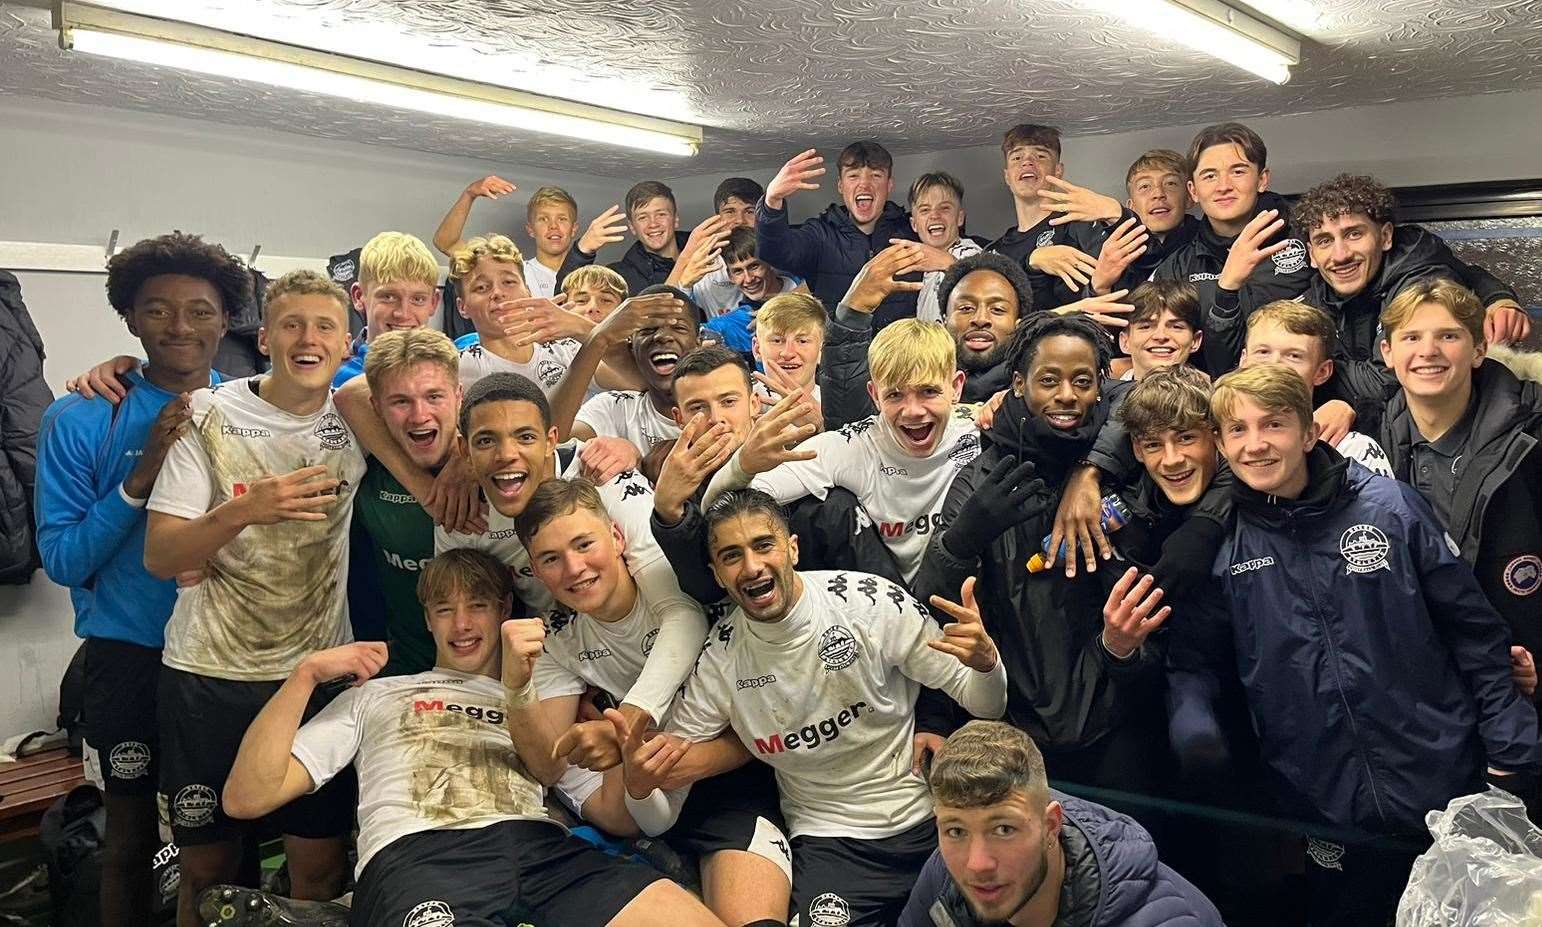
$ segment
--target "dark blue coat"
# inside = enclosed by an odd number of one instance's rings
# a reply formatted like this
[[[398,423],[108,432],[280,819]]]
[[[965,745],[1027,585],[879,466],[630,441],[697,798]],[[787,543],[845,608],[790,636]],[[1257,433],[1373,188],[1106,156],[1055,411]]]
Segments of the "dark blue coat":
[[[828,314],[833,315],[855,276],[871,257],[890,245],[890,239],[915,240],[907,213],[893,202],[886,202],[871,236],[857,228],[845,204],[832,204],[820,215],[797,225],[789,224],[786,208],[772,210],[762,197],[756,207],[757,257],[774,267],[805,278],[813,295],[823,303]],[[897,319],[916,316],[916,296],[915,292],[893,293],[880,304],[874,314],[874,327],[880,328]]]
[[[1484,789],[1485,764],[1507,772],[1534,768],[1539,761],[1537,711],[1513,686],[1509,661],[1510,631],[1483,595],[1471,571],[1416,489],[1368,471],[1320,443],[1309,455],[1310,483],[1300,499],[1285,502],[1236,484],[1234,527],[1217,556],[1214,572],[1226,608],[1216,610],[1220,621],[1174,623],[1168,658],[1192,671],[1209,665],[1218,677],[1231,660],[1245,688],[1263,762],[1280,787],[1287,811],[1330,823],[1381,832],[1421,832],[1424,814],[1455,797]]]
[[[1104,927],[1221,927],[1223,921],[1212,903],[1194,886],[1158,860],[1157,849],[1149,834],[1132,819],[1100,805],[1052,791],[1052,797],[1063,805],[1064,819],[1060,840],[1066,863],[1056,923]],[[938,852],[934,851],[919,877],[899,922],[899,927],[974,927],[978,924]]]

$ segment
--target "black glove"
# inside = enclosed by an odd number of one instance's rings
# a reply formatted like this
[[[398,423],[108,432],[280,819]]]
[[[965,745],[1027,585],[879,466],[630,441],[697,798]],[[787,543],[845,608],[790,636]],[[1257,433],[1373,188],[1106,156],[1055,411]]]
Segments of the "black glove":
[[[1212,566],[1225,534],[1223,526],[1212,518],[1192,514],[1171,534],[1163,545],[1159,560],[1150,570],[1169,602],[1190,593],[1209,578]]]
[[[993,541],[1011,528],[1043,513],[1052,501],[1052,496],[1042,479],[1036,478],[1036,467],[1032,461],[1019,462],[1015,456],[1007,456],[999,461],[963,504],[941,540],[948,552],[960,560],[971,561],[979,557]]]

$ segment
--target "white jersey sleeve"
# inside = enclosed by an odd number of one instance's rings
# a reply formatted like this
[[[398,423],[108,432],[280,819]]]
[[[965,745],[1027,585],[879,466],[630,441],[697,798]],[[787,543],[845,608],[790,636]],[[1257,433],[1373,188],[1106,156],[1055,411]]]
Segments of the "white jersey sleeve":
[[[755,476],[750,482],[750,486],[768,493],[780,503],[785,504],[810,495],[823,500],[831,487],[841,486],[858,493],[860,477],[855,466],[863,455],[859,443],[846,440],[840,431],[817,434],[803,443],[801,449],[813,451],[816,455],[812,460],[790,461]]]
[[[1351,431],[1342,438],[1334,448],[1343,456],[1355,460],[1374,473],[1391,478],[1395,478],[1385,451],[1376,440],[1362,433]]]
[[[706,742],[722,734],[730,725],[733,693],[729,668],[732,662],[731,650],[735,617],[721,619],[711,632],[694,670],[687,679],[683,691],[667,726],[668,730],[692,742]]]
[[[362,721],[367,703],[366,689],[355,686],[344,691],[297,731],[291,750],[293,757],[306,769],[313,783],[312,791],[319,789],[353,761],[362,743],[364,727]]]
[[[213,467],[203,443],[197,426],[208,413],[208,390],[200,390],[193,394],[193,427],[186,428],[167,453],[147,504],[149,510],[188,519],[196,518],[208,512],[215,495]]]
[[[548,638],[547,646],[535,663],[533,670],[534,687],[541,700],[583,694],[587,686],[586,681],[567,665],[566,655],[556,644],[552,637],[559,628],[554,622],[571,618],[570,613],[564,612],[548,614],[545,619]]]
[[[623,436],[629,432],[628,423],[621,421],[622,402],[623,396],[621,391],[612,390],[597,394],[584,402],[575,416],[575,425],[580,424],[588,426],[596,436]]]
[[[931,617],[927,609],[904,589],[886,580],[888,598],[903,596],[907,607],[916,617],[916,621],[894,620],[885,622],[882,646],[885,658],[909,678],[926,687],[944,691],[974,716],[989,719],[999,718],[1005,712],[1007,699],[1007,681],[1003,662],[999,657],[991,673],[981,673],[963,664],[951,655],[929,647],[927,642],[944,637],[944,631]]]

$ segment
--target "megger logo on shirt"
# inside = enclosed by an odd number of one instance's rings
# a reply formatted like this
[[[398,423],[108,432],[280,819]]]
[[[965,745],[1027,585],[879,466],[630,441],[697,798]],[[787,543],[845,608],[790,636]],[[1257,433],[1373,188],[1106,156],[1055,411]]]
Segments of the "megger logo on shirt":
[[[843,709],[838,713],[815,723],[808,724],[797,730],[781,734],[772,734],[768,739],[754,738],[755,751],[760,754],[775,754],[800,748],[813,749],[821,744],[837,739],[843,729],[859,719],[863,710],[873,711],[865,701],[859,701]]]

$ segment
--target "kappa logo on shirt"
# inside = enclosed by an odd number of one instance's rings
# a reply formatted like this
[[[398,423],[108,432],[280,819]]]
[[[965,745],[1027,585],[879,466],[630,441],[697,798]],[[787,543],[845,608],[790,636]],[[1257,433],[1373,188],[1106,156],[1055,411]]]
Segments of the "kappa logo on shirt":
[[[340,417],[334,412],[327,412],[319,420],[313,432],[318,439],[322,447],[332,450],[340,450],[351,446],[347,428]]]
[[[1191,273],[1188,277],[1188,281],[1194,283],[1212,281],[1217,281],[1220,275],[1217,273],[1209,273],[1197,272]]]
[[[247,438],[272,438],[272,433],[269,429],[256,427],[251,428],[232,425],[227,422],[221,424],[220,433],[223,435]]]

